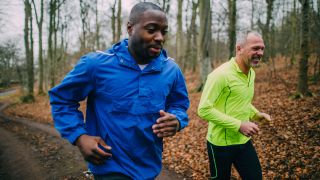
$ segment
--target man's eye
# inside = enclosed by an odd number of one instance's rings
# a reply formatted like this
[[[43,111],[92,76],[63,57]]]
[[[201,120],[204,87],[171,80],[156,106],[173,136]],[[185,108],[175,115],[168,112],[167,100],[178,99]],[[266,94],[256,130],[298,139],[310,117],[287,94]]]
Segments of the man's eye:
[[[162,33],[164,35],[166,35],[168,32],[168,30],[163,30]]]
[[[155,32],[155,29],[147,29],[147,32],[151,34]]]

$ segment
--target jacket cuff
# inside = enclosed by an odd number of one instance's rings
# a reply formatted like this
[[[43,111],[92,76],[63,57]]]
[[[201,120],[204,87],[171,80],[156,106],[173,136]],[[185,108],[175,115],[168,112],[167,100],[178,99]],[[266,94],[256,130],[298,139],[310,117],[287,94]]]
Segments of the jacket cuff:
[[[66,138],[71,144],[75,145],[76,141],[78,138],[79,137],[84,134],[87,134],[87,131],[86,130],[82,128],[79,128],[77,129],[71,134],[67,137]]]
[[[237,120],[235,125],[235,129],[234,129],[237,133],[240,129],[241,125],[242,122],[239,120]]]
[[[188,119],[187,117],[187,121],[185,117],[181,117],[177,115],[176,116],[176,117],[179,123],[179,127],[178,132],[179,132],[183,129],[188,125]],[[182,120],[183,119],[185,120]]]

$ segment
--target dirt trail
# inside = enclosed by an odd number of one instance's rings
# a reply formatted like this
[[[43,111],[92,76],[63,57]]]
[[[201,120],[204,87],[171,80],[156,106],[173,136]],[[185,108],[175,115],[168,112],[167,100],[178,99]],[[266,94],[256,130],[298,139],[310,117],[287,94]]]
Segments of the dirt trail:
[[[85,178],[82,172],[86,170],[86,165],[76,147],[71,145],[63,139],[57,137],[56,134],[51,134],[45,130],[50,128],[44,128],[45,132],[40,129],[46,126],[38,126],[33,123],[27,126],[27,122],[22,123],[23,119],[18,122],[13,119],[0,115],[0,173],[0,179],[85,179]]]
[[[31,153],[29,148],[25,145],[19,142],[19,141],[14,135],[3,128],[0,127],[0,160],[1,158],[0,165],[0,179],[23,179],[27,180],[38,179],[43,179],[40,177],[44,177],[45,173],[42,167],[40,167],[36,160],[29,156]]]
[[[86,179],[83,173],[86,169],[85,163],[77,148],[71,145],[65,140],[61,139],[60,136],[52,126],[31,121],[26,119],[9,117],[4,116],[1,112],[5,107],[4,105],[0,103],[0,179]],[[174,180],[185,179],[174,172],[168,170],[164,167],[157,180]]]

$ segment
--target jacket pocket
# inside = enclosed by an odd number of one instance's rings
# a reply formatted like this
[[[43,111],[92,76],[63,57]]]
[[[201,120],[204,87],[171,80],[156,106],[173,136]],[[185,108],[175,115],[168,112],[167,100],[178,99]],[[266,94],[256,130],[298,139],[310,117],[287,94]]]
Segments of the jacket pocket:
[[[165,99],[160,97],[151,97],[149,100],[149,107],[150,111],[154,112],[152,113],[157,113],[161,110],[164,110],[165,112]]]
[[[131,98],[114,98],[112,101],[112,111],[115,112],[131,112],[132,110],[132,109],[134,102]]]

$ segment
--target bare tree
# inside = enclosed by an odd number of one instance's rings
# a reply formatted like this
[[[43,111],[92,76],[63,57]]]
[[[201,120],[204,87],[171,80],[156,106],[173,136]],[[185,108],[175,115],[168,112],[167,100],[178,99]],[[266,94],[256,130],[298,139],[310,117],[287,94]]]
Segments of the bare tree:
[[[207,75],[208,75],[211,70],[211,61],[210,57],[211,43],[211,3],[209,0],[207,1],[199,1],[200,25],[200,32],[198,40],[198,52],[197,59],[199,63],[200,67],[200,82],[197,88],[197,91],[201,91],[206,80]]]
[[[310,4],[310,0],[299,0],[302,6],[302,40],[300,53],[301,55],[299,63],[299,71],[298,80],[297,91],[300,96],[306,95],[310,95],[310,93],[308,87],[308,68],[309,48],[308,49],[309,42],[309,14]]]
[[[254,19],[255,7],[254,0],[251,0],[251,19],[250,22],[252,31],[254,28]]]
[[[318,33],[320,30],[320,20],[319,22],[320,16],[320,11],[319,13],[320,7],[320,0],[317,1],[317,6],[315,6],[315,1],[311,1],[310,14],[309,12],[310,18],[309,16],[310,21],[310,25],[309,23],[310,28],[309,32],[310,38],[309,36],[310,43],[309,41],[310,46],[308,47],[310,47],[309,52],[310,50],[310,56],[314,55],[313,56],[315,59],[315,61],[311,68],[313,69],[313,78],[312,78],[314,83],[317,84],[320,78],[320,34]]]
[[[188,27],[187,28],[187,39],[186,37],[187,42],[186,44],[185,59],[187,66],[193,70],[193,73],[196,69],[197,51],[196,28],[196,21],[198,4],[199,4],[197,0],[192,0],[192,11],[190,23]],[[187,8],[188,10],[188,7]]]
[[[291,13],[292,15],[291,17],[292,21],[291,36],[294,37],[296,36],[297,32],[297,15],[296,0],[293,0],[293,12]],[[297,38],[292,38],[291,49],[290,66],[291,67],[292,67],[296,60],[295,57],[297,49],[296,44]]]
[[[317,57],[315,67],[314,75],[315,83],[317,83],[320,78],[320,48],[317,48],[316,51]],[[317,32],[319,32],[320,30],[320,21],[319,23],[320,15],[320,0],[318,0],[317,3],[317,9],[318,7],[317,12],[315,20],[316,19],[315,23],[316,21],[316,28]],[[317,34],[317,41],[319,45],[320,42],[320,34],[318,33]]]
[[[182,0],[178,0],[178,4],[177,19],[177,25],[176,42],[176,55],[177,61],[181,67],[183,70],[184,68],[183,56],[182,43],[183,45],[182,38],[183,33],[182,30],[182,6],[183,2]]]
[[[168,14],[170,9],[170,0],[157,0],[156,3],[160,5],[166,14]]]
[[[118,0],[118,4],[117,17],[117,31],[116,35],[117,33],[116,42],[118,42],[120,40],[121,34],[122,33],[121,30],[122,19],[121,14],[122,10],[121,9],[121,0]]]
[[[43,3],[44,5],[43,0],[40,0],[40,10],[39,10],[40,15],[38,15],[37,9],[34,0],[32,0],[32,2],[34,9],[35,16],[39,34],[38,35],[38,52],[39,70],[39,80],[38,93],[40,94],[44,94],[43,83],[44,79],[44,75],[43,58],[43,53],[42,40],[42,36],[43,14],[44,8]]]
[[[33,91],[34,85],[34,76],[33,57],[33,38],[32,33],[33,35],[32,28],[32,11],[31,4],[29,0],[24,0],[25,16],[24,36],[25,52],[26,56],[27,72],[27,94],[23,99],[23,101],[28,101],[26,102],[33,101],[34,101],[34,89]]]
[[[98,9],[98,0],[95,0],[95,6],[96,4],[95,9],[95,17],[96,33],[95,33],[96,47],[98,49],[100,49],[100,28]]]
[[[64,5],[65,0],[50,0],[49,5],[49,23],[48,42],[48,55],[47,53],[49,64],[49,71],[50,87],[54,87],[55,85],[56,78],[57,58],[58,58],[57,51],[57,33],[59,25],[60,13],[60,8],[63,3]]]
[[[18,55],[19,50],[20,50],[17,46],[17,42],[14,42],[10,40],[0,44],[0,87],[6,87],[10,86],[11,82],[14,81],[22,82],[22,79],[20,75],[19,77],[19,73],[15,70],[17,66],[17,61],[19,60]]]
[[[111,12],[112,12],[111,17],[111,21],[112,37],[112,43],[116,43],[116,14],[115,16],[116,12],[116,2],[115,0],[111,7]]]
[[[86,50],[87,46],[86,42],[87,40],[87,34],[89,34],[89,21],[88,16],[90,8],[90,3],[86,0],[81,0],[79,1],[80,5],[80,13],[82,28],[82,35],[81,46],[81,50]]]
[[[55,28],[56,11],[57,7],[57,0],[50,0],[49,5],[49,25],[48,44],[48,58],[47,58],[49,61],[49,72],[50,86],[53,87],[55,86],[55,58],[53,45],[54,39],[53,41],[53,36]]]
[[[267,62],[268,61],[271,56],[271,51],[273,44],[271,44],[270,27],[271,22],[272,18],[272,14],[274,2],[276,0],[266,0],[267,4],[267,15],[266,24],[264,26],[262,30],[264,39],[268,45],[265,52],[264,56]]]
[[[236,32],[236,0],[228,0],[228,6],[229,14],[228,12],[229,24],[228,32],[229,42],[229,58],[233,57],[235,54],[235,50]]]

